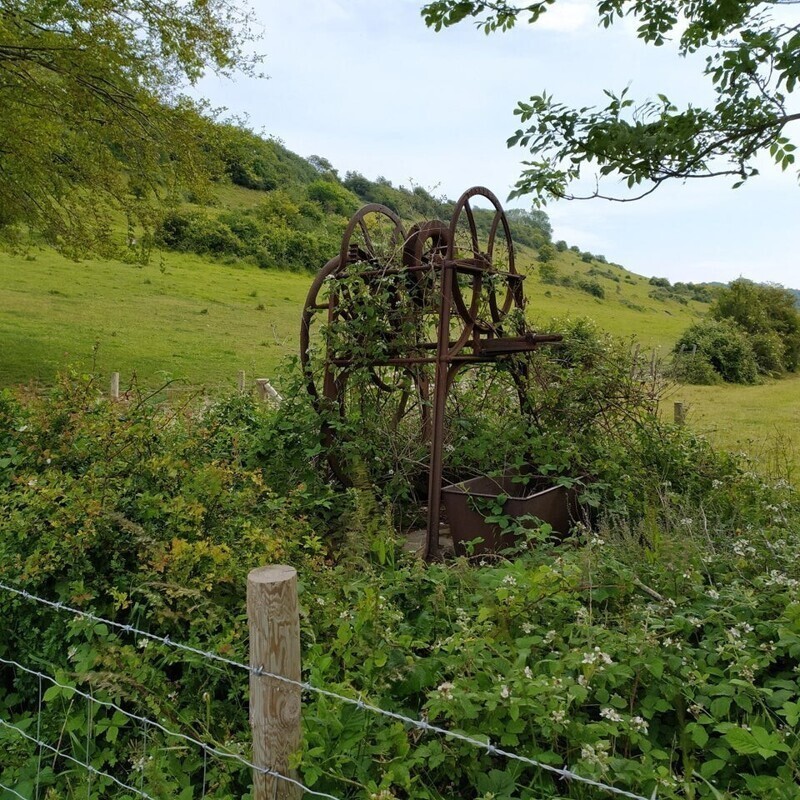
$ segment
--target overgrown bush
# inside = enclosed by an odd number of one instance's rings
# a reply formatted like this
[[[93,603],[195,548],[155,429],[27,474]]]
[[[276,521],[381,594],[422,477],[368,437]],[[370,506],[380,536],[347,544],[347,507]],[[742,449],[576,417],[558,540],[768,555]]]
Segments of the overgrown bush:
[[[597,281],[592,279],[582,279],[577,282],[578,288],[587,293],[597,298],[602,299],[605,297],[605,291],[601,284]]]
[[[750,339],[735,323],[728,321],[703,320],[691,326],[683,333],[673,348],[675,376],[687,380],[691,373],[682,377],[682,355],[688,352],[694,354],[695,358],[705,360],[724,381],[735,383],[752,384],[758,380],[758,367]],[[696,371],[697,367],[693,366],[689,368]]]
[[[546,284],[554,285],[559,283],[559,273],[558,269],[554,264],[547,262],[543,262],[539,264],[538,270],[541,281]]]
[[[540,263],[546,263],[552,261],[555,257],[557,251],[553,245],[545,242],[538,248],[537,259]]]
[[[781,358],[782,370],[795,371],[800,365],[800,313],[797,309],[793,293],[780,286],[768,284],[757,284],[745,279],[739,279],[719,291],[710,313],[715,319],[731,320],[750,335],[775,334],[770,340],[760,339],[759,351],[764,353],[765,363],[760,365],[765,373],[771,372],[778,340],[782,349]]]
[[[526,433],[543,466],[554,474],[587,458],[606,481],[600,523],[556,544],[543,529],[504,558],[425,565],[403,554],[392,532],[384,486],[341,491],[330,485],[318,435],[318,423],[297,385],[284,386],[285,404],[275,410],[238,396],[193,408],[155,407],[142,396],[115,405],[101,398],[92,380],[74,375],[47,398],[0,396],[0,581],[246,663],[245,574],[263,563],[293,563],[300,573],[304,677],[310,684],[461,731],[517,753],[641,795],[669,800],[797,798],[800,629],[798,540],[800,503],[790,483],[756,475],[750,465],[716,453],[689,431],[658,422],[648,370],[621,344],[597,335],[586,323],[563,324],[567,343],[532,359],[526,385],[535,423]],[[176,729],[248,756],[247,674],[1,593],[1,654]],[[450,739],[412,729],[328,697],[305,693],[301,779],[316,790],[342,797],[422,798],[492,796],[495,800],[597,798],[606,794]],[[3,719],[60,746],[61,751],[159,797],[248,797],[251,775],[230,759],[218,759],[97,705],[91,712],[67,690],[39,690],[37,679],[3,665],[0,695]],[[123,798],[130,794],[50,755],[43,762],[33,745],[5,727],[0,732],[0,783],[53,798]],[[467,428],[457,428],[448,458],[492,458],[491,445],[512,448],[496,415],[509,407],[508,391],[486,371],[463,391],[489,395],[462,398]],[[470,407],[483,408],[483,423],[468,414]]]

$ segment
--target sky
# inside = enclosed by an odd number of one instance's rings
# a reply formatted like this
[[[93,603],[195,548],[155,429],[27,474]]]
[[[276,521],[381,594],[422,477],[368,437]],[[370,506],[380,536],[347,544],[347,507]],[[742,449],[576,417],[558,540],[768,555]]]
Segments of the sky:
[[[505,144],[518,125],[513,113],[516,103],[544,90],[570,105],[603,105],[603,89],[620,90],[627,86],[638,101],[662,91],[674,101],[702,102],[712,96],[701,72],[703,57],[680,58],[672,46],[657,48],[640,43],[630,21],[606,30],[598,28],[594,4],[581,0],[559,0],[535,26],[519,25],[510,32],[486,35],[468,21],[438,33],[426,28],[420,15],[422,0],[252,0],[264,34],[256,49],[265,54],[263,79],[204,77],[196,91],[231,114],[246,118],[253,130],[277,138],[300,156],[324,155],[342,175],[355,170],[372,179],[382,175],[396,185],[418,185],[453,200],[472,185],[485,185],[505,201],[529,153]],[[782,173],[765,158],[759,165],[763,173],[734,191],[728,178],[664,185],[648,198],[632,203],[612,203],[602,200],[556,202],[547,205],[556,240],[563,239],[646,276],[662,276],[674,281],[727,281],[742,277],[800,288],[800,186],[795,172]],[[531,207],[524,197],[505,205]],[[800,18],[800,6],[783,10]]]

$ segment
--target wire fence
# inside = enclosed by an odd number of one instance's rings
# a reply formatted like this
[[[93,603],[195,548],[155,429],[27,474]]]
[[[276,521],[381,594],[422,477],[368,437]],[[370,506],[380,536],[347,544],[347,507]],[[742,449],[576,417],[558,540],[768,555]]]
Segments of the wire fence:
[[[558,767],[496,746],[486,737],[480,738],[434,724],[423,718],[415,718],[371,704],[360,697],[351,697],[254,666],[140,629],[133,625],[110,620],[60,602],[47,599],[0,581],[0,589],[34,603],[96,623],[103,624],[120,632],[158,643],[172,649],[189,653],[208,661],[221,663],[255,676],[280,682],[305,692],[322,696],[401,723],[410,728],[466,743],[492,756],[523,764],[549,773],[565,781],[572,781],[601,790],[611,795],[638,800],[656,800],[656,790],[649,798],[579,774],[565,767]],[[160,731],[167,736],[200,748],[205,759],[209,754],[218,759],[235,761],[241,766],[291,785],[313,797],[339,800],[336,796],[314,790],[296,779],[250,761],[242,756],[211,743],[168,728],[157,721],[131,712],[110,701],[101,700],[90,693],[84,692],[41,671],[24,665],[14,660],[0,657],[1,664],[39,679],[39,710],[41,714],[41,681],[47,681],[52,685],[83,698],[93,704],[109,708],[132,720]],[[126,784],[115,777],[69,755],[0,717],[0,726],[12,730],[38,746],[82,767],[92,775],[109,779],[124,789],[149,800],[156,800],[141,789]],[[0,783],[0,788],[24,800],[30,800],[15,790]]]

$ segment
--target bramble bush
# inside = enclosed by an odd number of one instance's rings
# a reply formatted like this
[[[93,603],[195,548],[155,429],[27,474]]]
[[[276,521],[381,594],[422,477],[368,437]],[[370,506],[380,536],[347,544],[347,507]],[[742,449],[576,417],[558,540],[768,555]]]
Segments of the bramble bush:
[[[543,528],[505,555],[425,565],[404,553],[395,531],[400,483],[383,480],[391,467],[374,461],[377,445],[353,440],[373,461],[358,489],[342,490],[331,479],[299,375],[283,378],[284,404],[276,409],[239,396],[175,407],[156,406],[143,394],[115,404],[101,397],[91,376],[68,375],[48,396],[0,394],[0,581],[241,661],[246,661],[245,575],[266,563],[291,563],[299,569],[304,678],[315,685],[481,737],[507,749],[649,797],[724,800],[799,797],[800,647],[800,501],[783,476],[761,477],[745,459],[717,453],[688,430],[658,421],[658,377],[634,359],[629,346],[600,335],[583,322],[563,323],[565,345],[535,353],[526,376],[527,416],[515,410],[508,375],[480,372],[464,383],[451,426],[448,468],[462,473],[533,463],[548,475],[584,477],[600,512],[594,528],[578,526],[566,541],[554,542]],[[0,591],[0,654],[234,752],[248,755],[247,675],[50,610]],[[382,718],[324,696],[306,696],[301,776],[306,784],[344,798],[601,798],[605,793]],[[37,679],[2,666],[0,715],[88,763],[161,797],[249,797],[248,770],[213,758],[99,707],[44,684],[40,716]],[[122,798],[119,788],[49,756],[40,765],[35,748],[10,730],[0,729],[0,782],[32,795],[37,780],[46,797]]]

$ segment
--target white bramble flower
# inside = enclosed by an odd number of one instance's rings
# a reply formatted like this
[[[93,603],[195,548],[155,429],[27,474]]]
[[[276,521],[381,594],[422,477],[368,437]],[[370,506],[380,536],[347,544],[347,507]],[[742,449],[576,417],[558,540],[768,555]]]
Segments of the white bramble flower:
[[[587,744],[583,745],[581,749],[581,759],[598,766],[602,772],[606,772],[608,768],[608,743],[601,741],[593,745]]]
[[[511,693],[509,687],[506,685],[502,685],[500,690],[500,694],[501,698],[506,699],[510,697]]]
[[[607,654],[601,650],[599,646],[596,646],[592,652],[584,653],[583,658],[581,663],[588,664],[601,664],[610,665],[614,663],[612,658]]]
[[[533,675],[531,668],[527,665],[524,669],[524,673],[525,677],[529,680],[532,679]]]
[[[533,631],[534,630],[534,626],[530,623],[524,623],[522,624],[522,628],[523,632],[527,635],[530,635]]]
[[[583,675],[582,674],[578,676],[577,681],[580,686],[586,687],[588,686],[588,682],[587,678]]]
[[[647,734],[649,726],[647,722],[642,717],[637,715],[631,718],[630,723],[632,729],[638,732],[643,734]]]
[[[735,554],[741,557],[754,556],[756,553],[756,549],[745,539],[740,539],[735,542],[733,546],[733,550]]]
[[[511,575],[507,575],[503,578],[502,583],[506,585],[515,586],[517,585],[517,581],[515,577]]]
[[[715,589],[710,587],[707,591],[707,596],[712,599],[716,600],[719,599],[719,592]]]
[[[558,633],[554,630],[549,630],[544,637],[544,643],[551,643],[556,637]]]
[[[437,692],[441,695],[443,699],[452,700],[453,698],[452,690],[455,688],[453,682],[444,682],[437,687]]]
[[[557,724],[563,724],[566,720],[566,712],[563,710],[556,710],[552,712],[551,717],[552,721]]]
[[[616,710],[609,707],[601,709],[600,714],[601,717],[613,722],[622,722],[622,717]]]

